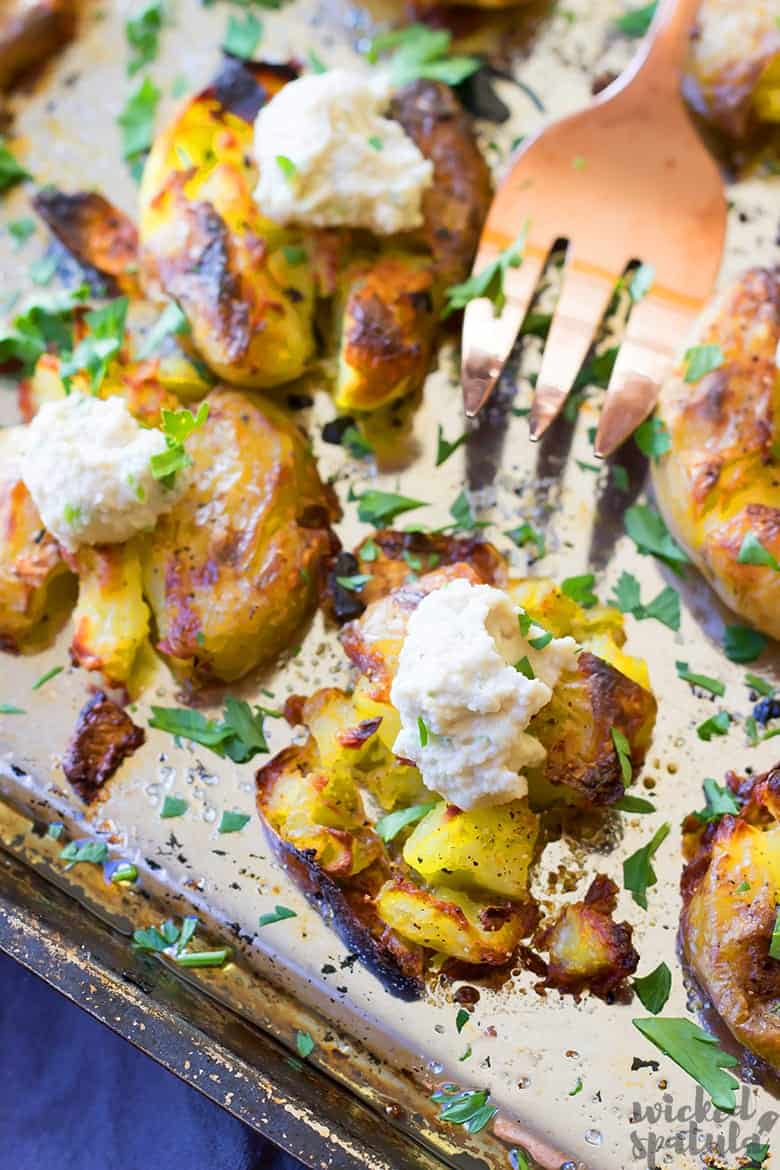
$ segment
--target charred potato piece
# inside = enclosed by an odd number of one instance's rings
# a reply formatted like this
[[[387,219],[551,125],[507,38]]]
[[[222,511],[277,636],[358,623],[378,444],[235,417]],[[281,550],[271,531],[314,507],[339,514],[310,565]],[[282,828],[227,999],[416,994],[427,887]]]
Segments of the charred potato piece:
[[[64,774],[86,803],[92,802],[100,790],[116,771],[122,762],[145,742],[145,731],[135,725],[123,709],[99,691],[86,702],[79,714],[77,724],[62,762]]]
[[[772,557],[780,560],[780,476],[776,442],[780,390],[775,358],[780,340],[780,270],[752,269],[716,299],[699,324],[694,344],[719,346],[725,362],[693,384],[685,381],[682,363],[662,387],[658,412],[671,437],[671,449],[653,464],[655,494],[670,530],[726,604],[765,633],[780,639],[780,575],[771,564],[740,563],[739,555],[744,539],[752,535]]]
[[[338,515],[334,497],[322,486],[304,437],[280,409],[256,395],[219,387],[208,396],[209,413],[205,424],[187,440],[192,463],[185,492],[170,512],[161,517],[143,552],[144,590],[155,616],[159,637],[158,647],[178,674],[194,681],[234,680],[283,651],[315,604],[319,564],[332,548],[330,521]]]
[[[514,801],[495,807],[480,808],[465,812],[441,802],[419,822],[404,844],[403,860],[429,884],[435,886],[445,885],[511,899],[522,899],[527,896],[528,872],[533,857],[539,829],[538,819],[524,801]]]
[[[618,887],[605,875],[597,875],[582,901],[565,906],[552,923],[542,928],[534,938],[534,945],[549,953],[546,985],[567,993],[578,995],[586,988],[603,998],[612,995],[636,969],[639,957],[632,944],[632,927],[625,923],[614,923],[612,916],[616,908]]]
[[[387,882],[378,893],[376,903],[377,913],[397,934],[413,943],[471,964],[502,965],[509,961],[525,929],[525,919],[519,909],[507,903],[478,902],[462,891],[446,887],[422,889],[406,878],[394,878]]]
[[[138,261],[138,234],[135,226],[125,214],[97,192],[79,192],[67,194],[53,188],[43,188],[32,200],[34,208],[52,233],[81,265],[96,272],[109,282],[108,292],[114,295],[120,292],[136,298],[139,294],[136,272]]]
[[[355,549],[359,572],[370,578],[361,591],[361,598],[367,605],[410,581],[410,576],[424,574],[437,568],[462,563],[467,563],[483,582],[501,588],[505,586],[507,577],[506,564],[493,545],[474,537],[457,537],[439,533],[407,532],[385,529],[376,532]]]
[[[8,89],[26,71],[41,63],[58,51],[73,36],[76,20],[75,0],[6,0],[0,19],[0,89]]]
[[[753,1052],[780,1071],[780,1018],[776,1010],[780,992],[780,962],[769,955],[780,899],[780,768],[755,779],[749,800],[739,816],[726,815],[705,834],[698,851],[685,869],[682,881],[683,905],[680,928],[684,952],[698,980],[733,1035]]]
[[[777,5],[770,0],[755,0],[749,5],[735,6],[732,0],[705,0],[699,10],[696,28],[691,44],[688,72],[694,91],[694,101],[712,122],[733,138],[743,138],[760,122],[780,122],[780,29],[777,22]]]
[[[149,610],[143,598],[141,563],[136,540],[125,544],[84,546],[67,559],[79,577],[78,601],[73,616],[74,635],[71,645],[71,656],[75,664],[87,670],[100,672],[111,685],[129,684],[142,650],[146,647],[149,630]]]
[[[0,469],[0,649],[16,652],[32,647],[44,633],[41,627],[45,616],[54,616],[53,611],[63,607],[57,592],[67,593],[72,582],[56,541],[45,531],[40,516],[26,487],[10,467]],[[3,445],[0,441],[0,461]],[[4,438],[10,437],[10,430]]]
[[[325,873],[343,878],[350,877],[371,864],[382,852],[381,842],[368,825],[360,793],[352,780],[344,774],[325,773],[318,765],[316,748],[313,741],[303,747],[286,748],[257,773],[258,807],[263,819],[280,838],[315,861]]]
[[[210,368],[219,376],[244,387],[264,388],[299,377],[314,353],[313,322],[314,281],[310,265],[298,259],[302,234],[281,228],[263,216],[252,196],[258,179],[252,152],[253,120],[260,106],[297,74],[285,66],[247,65],[229,61],[215,83],[187,102],[156,140],[149,155],[142,180],[140,228],[143,278],[151,292],[158,286],[178,302],[190,321],[193,341]]]

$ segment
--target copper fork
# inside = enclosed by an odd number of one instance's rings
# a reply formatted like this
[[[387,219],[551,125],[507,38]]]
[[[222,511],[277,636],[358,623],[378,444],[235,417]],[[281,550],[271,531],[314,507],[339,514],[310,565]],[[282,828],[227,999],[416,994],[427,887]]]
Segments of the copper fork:
[[[609,455],[654,408],[660,386],[688,330],[712,291],[721,260],[726,224],[726,205],[720,172],[691,123],[679,89],[690,34],[701,0],[660,0],[652,25],[630,66],[584,110],[550,125],[524,145],[493,202],[484,227],[474,267],[477,274],[514,243],[523,222],[528,225],[520,266],[504,268],[504,306],[498,316],[488,298],[475,299],[467,305],[463,324],[462,383],[466,415],[473,418],[488,399],[513,346],[554,242],[568,240],[562,286],[546,343],[530,417],[530,438],[538,440],[561,411],[622,275],[633,261],[641,261],[652,276],[651,289],[633,305],[604,401],[595,442],[596,455]]]

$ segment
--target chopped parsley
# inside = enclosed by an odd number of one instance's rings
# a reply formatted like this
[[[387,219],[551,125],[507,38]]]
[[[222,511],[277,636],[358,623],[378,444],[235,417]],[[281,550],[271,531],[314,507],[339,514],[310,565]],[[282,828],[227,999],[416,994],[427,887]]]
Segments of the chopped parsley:
[[[189,709],[152,707],[152,717],[149,721],[149,726],[205,746],[222,758],[228,757],[236,763],[245,763],[257,754],[268,750],[263,729],[263,708],[255,707],[254,713],[246,701],[227,696],[225,700],[222,720],[218,721],[207,718],[201,712]]]
[[[656,807],[649,801],[640,797],[626,794],[618,801],[614,803],[611,807],[616,810],[628,813],[645,814],[651,813],[656,811]]]
[[[108,847],[104,841],[88,841],[74,841],[65,846],[60,853],[60,859],[68,862],[67,870],[80,863],[102,864],[108,859]]]
[[[735,1094],[740,1083],[725,1070],[739,1065],[737,1058],[719,1048],[716,1039],[690,1020],[683,1018],[653,1018],[649,1019],[633,1019],[633,1024],[651,1042],[694,1078],[706,1090],[717,1109],[731,1113],[735,1108]]]
[[[460,1008],[456,1015],[456,1029],[458,1034],[461,1034],[463,1028],[470,1018],[469,1012],[464,1008]]]
[[[50,680],[64,671],[64,666],[58,665],[51,668],[39,677],[32,685],[31,690],[38,690],[44,686]]]
[[[203,426],[208,416],[208,403],[204,401],[200,405],[195,416],[186,408],[170,411],[163,408],[161,427],[166,443],[166,450],[150,457],[150,467],[153,477],[159,480],[167,487],[173,486],[176,472],[190,465],[192,461],[184,446],[184,441],[197,429]]]
[[[166,337],[171,336],[185,334],[190,332],[190,326],[187,318],[179,306],[175,301],[171,301],[166,306],[155,323],[149,331],[137,353],[137,359],[142,360],[147,359],[158,350]]]
[[[297,168],[294,162],[286,156],[278,154],[275,158],[276,163],[284,177],[289,182],[297,175]]]
[[[647,911],[647,890],[657,883],[657,876],[652,864],[652,859],[660,846],[669,834],[671,827],[666,821],[659,828],[649,842],[638,850],[623,862],[623,878],[624,888],[630,892],[635,903]]]
[[[233,811],[226,811],[223,812],[218,828],[219,834],[226,834],[241,831],[251,819],[251,815]]]
[[[212,951],[190,951],[184,950],[193,937],[198,926],[198,919],[194,915],[183,918],[181,927],[177,926],[173,920],[168,919],[159,926],[153,926],[137,930],[133,934],[133,949],[140,952],[164,954],[182,967],[222,967],[231,955],[228,947]]]
[[[723,366],[725,362],[725,357],[719,344],[696,346],[688,349],[684,356],[685,365],[684,380],[688,383],[695,383],[707,374]]]
[[[648,976],[634,978],[632,985],[642,1004],[651,1014],[656,1015],[662,1010],[668,1000],[671,989],[672,979],[671,971],[665,962],[661,962]]]
[[[174,796],[166,795],[164,799],[160,814],[161,819],[168,819],[180,817],[188,810],[189,803],[186,799]]]
[[[121,131],[122,145],[122,156],[129,164],[134,177],[139,178],[144,156],[153,143],[155,117],[161,93],[148,76],[141,83],[137,90],[131,95],[117,119]]]
[[[258,924],[260,928],[273,924],[277,922],[297,917],[296,912],[282,905],[276,904],[274,910],[259,916]]]
[[[363,522],[379,527],[392,522],[400,514],[425,506],[425,502],[396,494],[370,488],[358,497],[358,518]]]
[[[578,1077],[573,1089],[569,1091],[569,1096],[573,1097],[579,1094],[583,1089],[583,1082],[581,1078],[582,1077]]]
[[[615,605],[624,613],[631,613],[637,620],[654,619],[676,631],[680,629],[681,611],[679,595],[675,589],[670,586],[665,587],[653,600],[646,605],[641,602],[640,586],[636,577],[624,570],[621,575],[614,589],[614,595],[610,603]]]
[[[439,1120],[463,1126],[469,1134],[478,1133],[486,1127],[498,1111],[496,1107],[489,1104],[490,1094],[485,1090],[460,1090],[456,1085],[448,1084],[433,1093],[430,1100],[440,1105]]]
[[[375,455],[375,451],[371,442],[354,426],[347,427],[342,436],[341,443],[350,453],[354,458],[364,458]]]
[[[13,318],[10,330],[0,332],[0,362],[14,361],[20,363],[23,375],[29,375],[33,370],[40,356],[51,349],[62,355],[69,353],[73,346],[73,330],[74,310],[89,294],[89,286],[83,285],[74,290],[56,294],[31,302],[24,311]]]
[[[476,520],[467,492],[464,488],[458,495],[449,510],[454,522],[452,525],[447,526],[447,529],[469,531],[473,531],[477,529],[487,527],[487,522]]]
[[[424,748],[426,747],[429,741],[429,730],[422,717],[420,715],[417,720],[417,724],[420,746]]]
[[[371,563],[375,562],[380,554],[380,550],[373,538],[369,538],[360,546],[359,553],[359,559]]]
[[[668,452],[672,446],[671,437],[667,428],[663,421],[655,415],[641,423],[634,433],[634,439],[641,452],[657,463],[662,455]]]
[[[296,1051],[301,1058],[305,1059],[311,1054],[315,1047],[315,1043],[309,1032],[298,1030],[296,1033]]]
[[[222,48],[224,52],[234,57],[247,60],[252,58],[262,37],[263,31],[263,25],[250,10],[243,20],[231,14],[228,19],[228,23],[222,43]]]
[[[722,736],[727,735],[731,721],[731,716],[727,711],[723,710],[699,724],[696,729],[697,735],[702,741],[709,742],[714,736]]]
[[[754,691],[764,697],[772,697],[775,693],[776,687],[772,684],[760,677],[748,671],[744,677],[745,684]]]
[[[773,959],[780,960],[780,907],[778,907],[769,948],[769,956]]]
[[[321,74],[327,72],[328,68],[315,51],[311,49],[307,51],[307,63],[312,72],[316,74]]]
[[[622,777],[624,785],[630,785],[633,778],[633,768],[631,754],[631,746],[625,734],[615,727],[611,727],[610,732],[613,745],[619,761]]]
[[[25,710],[12,704],[0,703],[0,715],[19,715],[26,714]]]
[[[128,76],[134,76],[140,69],[156,59],[159,47],[159,39],[164,17],[162,0],[146,0],[135,16],[129,18],[125,24],[126,39],[132,53],[127,69]]]
[[[542,650],[553,640],[553,633],[544,630],[535,623],[533,624],[543,631],[539,634],[528,638],[528,642],[531,647],[538,651]]]
[[[308,253],[306,248],[300,245],[283,245],[282,250],[286,262],[292,266],[298,266],[304,263],[307,259]]]
[[[752,662],[759,657],[766,647],[768,639],[761,633],[751,628],[738,625],[727,625],[724,632],[724,650],[728,658],[733,662],[742,663]]]
[[[371,579],[370,575],[366,574],[354,574],[349,576],[337,576],[335,580],[341,587],[350,591],[359,592]]]
[[[32,177],[21,165],[5,144],[5,139],[0,136],[0,193],[4,192],[21,182]]]
[[[524,675],[527,679],[532,680],[536,677],[532,666],[527,656],[523,656],[515,665],[515,669],[520,673]]]
[[[384,144],[381,138],[375,135],[372,135],[367,138],[368,143],[375,151],[379,152],[383,150]]]
[[[753,531],[749,530],[744,537],[737,555],[737,563],[769,567],[776,571],[780,571],[780,563],[772,553],[762,544],[757,536]]]
[[[445,292],[446,303],[441,316],[446,319],[453,311],[465,308],[471,300],[487,297],[492,303],[495,316],[499,315],[505,306],[504,278],[508,268],[518,268],[522,262],[522,253],[527,232],[526,224],[515,240],[479,273],[473,275],[463,282],[449,287]]]
[[[438,424],[437,443],[436,466],[439,467],[461,446],[467,441],[468,436],[468,432],[464,432],[459,438],[452,442],[447,441],[444,436],[441,424]]]
[[[390,64],[390,80],[393,87],[397,89],[419,78],[439,81],[451,86],[458,85],[480,67],[479,58],[469,56],[450,55],[452,35],[448,30],[430,28],[427,24],[415,23],[402,28],[379,34],[372,39],[367,58],[374,64],[381,53],[392,52]]]
[[[678,660],[675,664],[678,677],[683,681],[685,681],[716,696],[721,697],[725,694],[725,685],[720,680],[690,671],[687,663]]]
[[[387,814],[380,818],[375,825],[375,831],[382,841],[387,843],[393,840],[404,828],[419,821],[436,807],[436,802],[413,805]]]
[[[719,785],[714,778],[706,778],[703,782],[703,788],[706,804],[704,809],[698,811],[693,814],[701,823],[705,824],[718,821],[725,815],[738,815],[741,806],[735,796],[728,787]]]
[[[19,250],[35,232],[36,228],[35,221],[29,217],[19,219],[9,222],[7,226],[8,233],[15,242],[15,249]]]
[[[138,880],[138,871],[135,865],[129,862],[123,861],[119,861],[111,871],[109,879],[112,884],[120,884],[125,882],[132,883]]]
[[[566,578],[561,582],[561,590],[563,594],[585,609],[591,608],[598,603],[598,599],[593,590],[595,579],[593,572]]]
[[[504,534],[519,547],[523,547],[529,544],[534,544],[536,551],[536,559],[542,558],[546,552],[546,542],[544,534],[528,522],[524,522],[520,525]]]
[[[90,331],[78,344],[73,352],[60,363],[60,373],[66,393],[70,392],[73,376],[83,370],[89,375],[91,394],[98,394],[111,363],[118,355],[124,340],[126,318],[128,307],[128,297],[119,297],[100,308],[86,313],[84,320]]]
[[[657,0],[652,0],[652,2],[638,8],[628,10],[614,21],[616,28],[626,36],[637,39],[643,37],[649,29],[655,14],[657,6]]]
[[[625,511],[625,528],[628,535],[634,542],[640,555],[654,555],[674,568],[689,563],[689,558],[670,534],[663,519],[655,509],[647,505],[633,505]]]

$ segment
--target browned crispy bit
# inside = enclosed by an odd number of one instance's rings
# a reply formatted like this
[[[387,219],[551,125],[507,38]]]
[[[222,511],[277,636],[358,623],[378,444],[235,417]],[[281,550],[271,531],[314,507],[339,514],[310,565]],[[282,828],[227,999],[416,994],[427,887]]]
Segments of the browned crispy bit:
[[[75,0],[4,0],[0,14],[0,89],[8,89],[26,72],[45,60],[63,46],[72,37],[75,27],[76,9]]]
[[[612,880],[604,875],[596,875],[583,901],[565,906],[553,921],[542,928],[534,937],[534,945],[549,954],[545,984],[564,993],[579,995],[586,989],[602,998],[613,997],[627,977],[635,971],[639,957],[632,944],[632,927],[625,923],[615,923],[612,918],[617,904],[618,888]]]
[[[96,271],[109,282],[113,293],[122,292],[132,296],[139,296],[137,279],[135,273],[138,261],[138,236],[136,227],[125,214],[97,192],[78,192],[67,194],[54,188],[44,188],[33,198],[33,206],[53,234],[81,265]]]
[[[87,803],[92,802],[108,779],[116,772],[122,761],[145,742],[145,731],[134,724],[128,714],[99,690],[83,707],[79,714],[75,730],[62,762],[63,770],[68,779]]]
[[[406,583],[411,576],[424,574],[438,567],[464,563],[470,566],[483,582],[500,588],[506,584],[507,574],[505,561],[493,545],[472,536],[459,537],[441,533],[407,532],[385,529],[375,533],[355,549],[359,573],[369,575],[370,579],[362,589],[360,595],[363,602],[368,604]]]
[[[470,269],[492,194],[490,172],[472,131],[471,120],[449,86],[434,81],[418,80],[401,89],[392,101],[391,113],[434,166],[434,182],[423,197],[424,238],[433,256],[439,285],[445,287],[463,280]]]

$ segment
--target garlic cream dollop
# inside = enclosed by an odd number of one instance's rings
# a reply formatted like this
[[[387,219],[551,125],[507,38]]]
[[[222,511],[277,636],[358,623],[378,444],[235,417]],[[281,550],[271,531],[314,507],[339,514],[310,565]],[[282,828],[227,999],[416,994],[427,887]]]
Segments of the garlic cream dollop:
[[[185,477],[179,471],[174,487],[167,488],[151,474],[150,458],[166,450],[166,439],[159,429],[142,427],[130,413],[121,397],[99,398],[73,392],[65,398],[43,404],[27,428],[20,428],[18,440],[18,464],[21,476],[49,532],[71,551],[84,544],[125,542],[137,532],[152,528],[160,514],[170,509],[179,497]]]
[[[398,122],[380,116],[389,103],[389,86],[382,76],[335,68],[323,73],[304,76],[285,85],[259,112],[255,125],[255,153],[261,177],[254,196],[263,214],[279,224],[319,227],[351,226],[386,235],[419,227],[422,222],[421,202],[424,191],[433,181],[433,168]]]
[[[518,620],[521,613],[504,591],[458,578],[426,596],[411,616],[391,692],[391,701],[401,715],[401,730],[394,743],[394,754],[415,761],[427,787],[461,809],[500,804],[526,795],[528,786],[521,770],[544,762],[545,747],[525,730],[532,717],[547,703],[562,672],[576,669],[577,645],[572,637],[552,638],[543,649],[534,649],[527,639],[537,640],[545,633],[533,624],[524,636]],[[535,677],[527,678],[515,665],[527,657]]]

